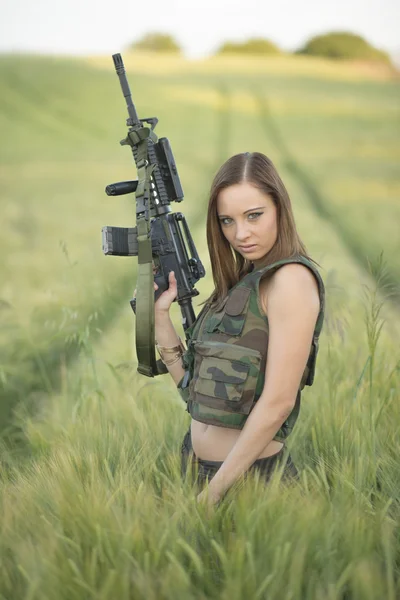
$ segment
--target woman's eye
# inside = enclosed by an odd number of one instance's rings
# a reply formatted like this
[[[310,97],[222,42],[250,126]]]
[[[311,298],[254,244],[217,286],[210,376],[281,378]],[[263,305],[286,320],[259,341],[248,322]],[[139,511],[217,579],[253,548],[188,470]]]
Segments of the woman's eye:
[[[249,220],[254,220],[259,219],[257,218],[263,214],[264,213],[258,212],[254,212],[256,213],[250,213],[248,216]],[[224,218],[222,218],[220,219],[220,223],[225,226],[227,226],[231,224],[232,223],[232,219],[228,217]]]

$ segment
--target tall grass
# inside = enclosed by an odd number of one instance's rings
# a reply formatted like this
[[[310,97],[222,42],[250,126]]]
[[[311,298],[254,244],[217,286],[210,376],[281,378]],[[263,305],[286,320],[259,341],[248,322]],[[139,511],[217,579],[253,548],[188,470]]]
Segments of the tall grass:
[[[115,376],[113,370],[94,374],[89,358],[82,356],[74,371],[67,373],[64,391],[51,399],[34,418],[20,417],[32,451],[31,461],[8,466],[1,479],[0,591],[4,598],[177,598],[349,598],[397,598],[400,591],[398,466],[400,405],[398,395],[400,384],[399,356],[387,355],[376,334],[382,324],[378,320],[374,326],[376,345],[367,347],[372,332],[365,327],[365,350],[374,352],[375,369],[361,381],[356,357],[344,347],[339,334],[331,329],[325,332],[324,342],[331,350],[321,358],[315,386],[305,392],[301,416],[289,447],[301,474],[300,481],[286,486],[276,476],[267,488],[256,474],[234,486],[210,518],[196,502],[196,487],[189,476],[182,483],[179,470],[179,441],[189,422],[174,387],[162,380],[146,381],[128,369]],[[366,322],[377,311],[372,291],[365,315]],[[336,394],[328,394],[333,385]]]

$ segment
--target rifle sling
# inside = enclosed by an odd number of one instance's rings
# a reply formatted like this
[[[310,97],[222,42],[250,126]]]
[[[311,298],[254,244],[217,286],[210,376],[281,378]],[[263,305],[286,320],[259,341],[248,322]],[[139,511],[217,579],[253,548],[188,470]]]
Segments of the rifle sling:
[[[150,218],[149,214],[150,190],[150,178],[155,165],[147,165],[147,150],[148,142],[146,138],[138,144],[137,162],[138,168],[138,187],[136,191],[136,199],[143,195],[145,199],[147,209],[144,214],[137,216],[138,266],[138,275],[136,301],[136,347],[138,362],[138,372],[152,378],[157,372],[155,349],[154,297],[154,283],[152,253],[152,243],[150,233]]]

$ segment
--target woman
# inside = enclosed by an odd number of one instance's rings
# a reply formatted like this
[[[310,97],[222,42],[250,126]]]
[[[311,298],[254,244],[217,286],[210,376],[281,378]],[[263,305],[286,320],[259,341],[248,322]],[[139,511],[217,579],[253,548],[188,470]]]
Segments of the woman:
[[[190,463],[200,482],[209,481],[207,497],[204,492],[198,497],[212,504],[218,502],[232,485],[249,471],[258,469],[266,481],[284,458],[284,443],[296,420],[300,409],[300,392],[305,384],[311,385],[313,381],[318,342],[324,316],[324,288],[322,280],[297,233],[288,193],[273,164],[265,155],[255,152],[235,155],[222,165],[215,177],[211,188],[207,219],[207,237],[215,288],[193,325],[187,330],[188,350],[184,348],[170,320],[169,309],[178,291],[173,271],[169,277],[169,289],[162,294],[155,304],[155,329],[158,350],[187,405],[193,420],[182,444],[182,475]],[[283,473],[287,477],[297,477],[297,471],[288,455]]]

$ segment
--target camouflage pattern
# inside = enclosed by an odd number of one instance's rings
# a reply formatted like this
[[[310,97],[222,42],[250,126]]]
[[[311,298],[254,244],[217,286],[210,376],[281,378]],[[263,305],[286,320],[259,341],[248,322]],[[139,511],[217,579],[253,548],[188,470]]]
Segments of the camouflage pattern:
[[[292,430],[300,410],[301,391],[305,385],[313,385],[319,336],[323,325],[325,301],[324,284],[314,264],[301,255],[276,262],[271,265],[248,273],[230,291],[218,311],[213,310],[208,304],[204,306],[195,323],[186,333],[188,338],[188,348],[183,357],[183,362],[186,373],[178,386],[179,392],[187,404],[187,410],[195,420],[208,424],[237,429],[242,429],[247,418],[264,389],[268,342],[268,318],[263,314],[259,301],[259,283],[264,274],[271,273],[284,264],[299,263],[306,265],[315,275],[318,285],[320,300],[320,310],[316,324],[310,354],[297,396],[294,409],[277,434],[274,439],[284,440]]]

